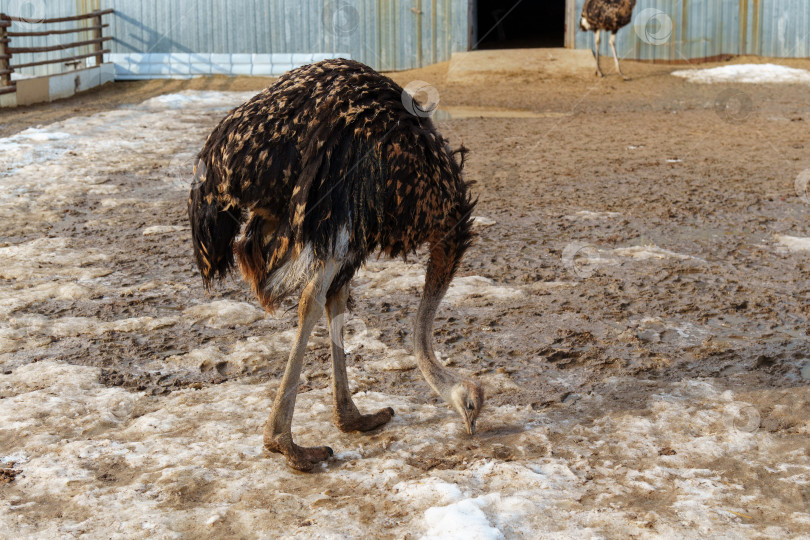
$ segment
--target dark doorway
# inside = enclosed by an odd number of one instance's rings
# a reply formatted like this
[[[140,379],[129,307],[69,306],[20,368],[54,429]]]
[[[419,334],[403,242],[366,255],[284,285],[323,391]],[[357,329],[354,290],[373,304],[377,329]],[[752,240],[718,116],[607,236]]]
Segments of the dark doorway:
[[[478,49],[521,48],[564,47],[566,0],[476,0],[476,13],[477,33],[476,40]]]

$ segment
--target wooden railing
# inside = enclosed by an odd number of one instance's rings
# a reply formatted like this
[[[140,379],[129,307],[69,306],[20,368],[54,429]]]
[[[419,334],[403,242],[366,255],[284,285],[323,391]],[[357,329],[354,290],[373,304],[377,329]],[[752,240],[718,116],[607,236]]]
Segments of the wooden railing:
[[[102,23],[102,16],[115,12],[111,9],[107,9],[76,16],[38,20],[38,24],[47,24],[77,21],[92,19],[91,25],[72,29],[32,31],[9,31],[14,22],[32,23],[26,19],[0,13],[0,94],[16,92],[16,82],[12,80],[11,75],[15,69],[51,64],[71,64],[90,57],[95,57],[96,65],[101,65],[103,61],[103,54],[111,52],[102,45],[113,37],[103,37],[103,29],[110,25]],[[12,38],[21,37],[73,34],[82,32],[92,32],[92,39],[45,47],[12,47]],[[73,55],[47,60],[17,64],[11,64],[13,54],[51,52],[72,49],[86,46],[93,46],[93,53]]]

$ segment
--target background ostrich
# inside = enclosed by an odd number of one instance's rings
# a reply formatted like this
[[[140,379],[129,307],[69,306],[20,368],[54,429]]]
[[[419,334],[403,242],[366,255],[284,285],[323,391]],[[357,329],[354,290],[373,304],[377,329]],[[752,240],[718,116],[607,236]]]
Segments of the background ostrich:
[[[595,45],[594,54],[596,62],[598,76],[604,77],[599,63],[600,33],[603,30],[612,32],[609,41],[618,72],[624,80],[629,80],[621,71],[615,45],[616,33],[631,21],[633,10],[636,4],[636,0],[586,0],[583,9],[580,24],[581,31],[595,31]]]
[[[390,257],[409,254],[426,242],[430,247],[424,290],[416,315],[414,346],[419,367],[431,387],[462,416],[471,435],[485,396],[477,382],[461,379],[437,362],[432,345],[432,328],[436,311],[472,238],[470,215],[475,204],[462,177],[463,151],[459,163],[429,119],[410,114],[402,102],[402,87],[359,62],[340,59],[324,61],[292,70],[267,89],[231,112],[212,132],[200,154],[188,205],[195,257],[206,287],[232,269],[235,255],[242,273],[265,308],[272,311],[286,295],[302,284],[297,335],[263,435],[266,449],[284,454],[290,467],[304,471],[333,454],[329,447],[302,448],[292,441],[291,424],[307,339],[325,307],[332,345],[335,423],[342,431],[369,431],[389,421],[395,412],[390,407],[367,415],[360,414],[351,398],[342,344],[342,322],[353,274],[377,248]]]

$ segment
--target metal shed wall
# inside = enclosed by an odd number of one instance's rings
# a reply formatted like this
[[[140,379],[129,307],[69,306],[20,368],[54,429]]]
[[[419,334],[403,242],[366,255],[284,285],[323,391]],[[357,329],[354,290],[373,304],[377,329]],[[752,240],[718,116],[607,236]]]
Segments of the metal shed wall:
[[[452,52],[469,50],[474,0],[0,0],[0,11],[11,13],[22,8],[45,17],[61,17],[112,7],[117,13],[103,17],[112,26],[104,31],[116,39],[108,45],[114,53],[345,53],[380,70],[408,69],[449,59]],[[659,61],[686,61],[738,54],[750,54],[771,57],[810,57],[810,0],[638,0],[632,23],[618,33],[617,47],[620,57]],[[661,42],[642,39],[636,26],[645,10],[656,10],[671,20],[671,36]],[[594,34],[578,30],[579,15],[585,0],[568,0],[572,13],[568,20],[567,43],[579,48],[591,48]],[[59,45],[66,36],[15,37],[14,46],[26,47]],[[66,56],[58,52],[14,55],[14,64]],[[21,69],[21,75],[41,75],[62,71],[59,64]],[[89,24],[87,21],[49,25],[57,30]],[[88,34],[74,34],[77,40],[89,39]],[[601,53],[610,54],[606,38]],[[654,35],[659,28],[652,22],[651,30]]]
[[[728,55],[750,54],[771,57],[810,57],[810,0],[638,0],[631,24],[619,31],[617,39],[617,51],[620,57],[641,60],[675,62],[716,58]],[[568,32],[576,32],[573,40],[576,48],[593,48],[593,33],[580,31],[578,27],[580,16],[585,0],[567,0],[575,5],[576,23],[572,27],[569,21]],[[607,38],[602,40],[601,54],[610,54]],[[669,24],[672,32],[664,31]]]
[[[468,49],[468,0],[101,0],[101,7],[115,9],[110,30],[115,39],[111,47],[112,53],[247,53],[260,54],[283,53],[349,53],[351,57],[380,70],[402,70],[449,59],[451,52]]]
[[[103,32],[116,38],[108,44],[113,53],[241,53],[262,54],[285,53],[344,53],[379,70],[399,70],[413,68],[450,59],[451,52],[469,50],[471,0],[0,0],[0,11],[9,13],[23,9],[26,13],[49,18],[68,16],[99,9],[114,8],[117,13],[103,17],[111,26]],[[15,38],[14,46],[26,47],[58,45],[65,36]],[[65,52],[15,55],[14,63],[64,57]],[[23,75],[42,75],[62,71],[62,66],[56,65],[20,69]],[[49,25],[53,29],[73,28],[80,22]],[[89,39],[83,34],[74,34],[83,39]]]
[[[749,23],[746,35],[747,41],[745,53],[773,57],[810,57],[810,0],[747,0],[747,16]]]

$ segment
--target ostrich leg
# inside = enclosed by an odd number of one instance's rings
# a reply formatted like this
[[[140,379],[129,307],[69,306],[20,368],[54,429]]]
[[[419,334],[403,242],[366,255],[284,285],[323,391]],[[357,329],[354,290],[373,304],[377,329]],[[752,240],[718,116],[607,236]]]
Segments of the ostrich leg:
[[[629,78],[624,75],[621,70],[619,61],[615,45],[616,37],[616,33],[612,33],[609,39],[609,43],[614,57],[616,68],[619,74],[626,82]]]
[[[347,284],[327,298],[326,311],[329,324],[329,332],[331,340],[331,350],[333,369],[333,395],[335,411],[334,416],[336,426],[343,432],[360,431],[370,431],[388,422],[394,415],[393,409],[389,408],[382,409],[372,414],[364,415],[360,413],[352,399],[346,371],[346,361],[343,342],[343,329],[345,320],[346,306],[349,295],[349,285]]]
[[[596,62],[597,75],[600,77],[604,77],[603,73],[600,66],[600,54],[601,34],[601,30],[595,30],[595,44],[594,55]]]
[[[315,276],[304,288],[299,303],[299,321],[296,340],[291,352],[281,384],[277,392],[270,415],[264,429],[264,447],[269,451],[284,454],[289,466],[300,471],[310,471],[315,463],[328,459],[332,454],[331,448],[325,446],[308,448],[296,445],[292,440],[291,427],[299,380],[308,339],[313,327],[323,313],[326,293],[337,269],[335,262],[327,261],[317,272]]]

